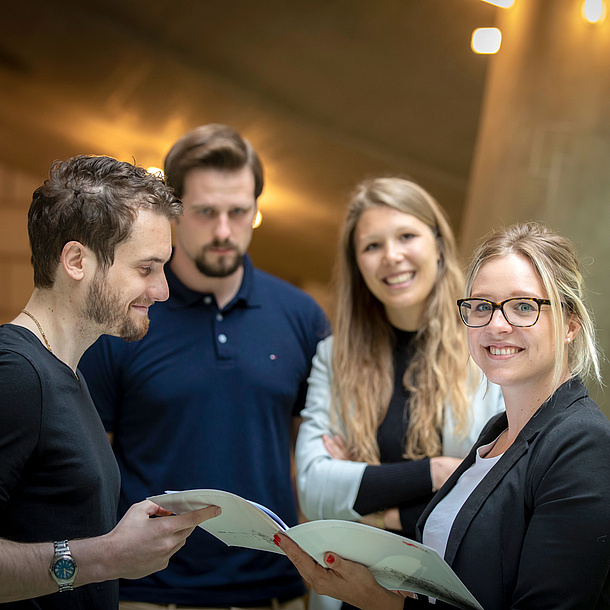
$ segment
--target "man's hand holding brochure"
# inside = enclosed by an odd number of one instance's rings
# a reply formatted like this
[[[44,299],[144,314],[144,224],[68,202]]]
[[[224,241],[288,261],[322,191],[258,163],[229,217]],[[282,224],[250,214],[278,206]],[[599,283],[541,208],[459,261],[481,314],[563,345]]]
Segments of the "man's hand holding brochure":
[[[274,534],[282,530],[307,553],[323,566],[324,553],[331,551],[342,557],[365,565],[381,585],[388,589],[414,592],[430,596],[452,604],[459,608],[482,610],[480,605],[440,555],[429,547],[395,534],[359,523],[339,520],[326,520],[310,521],[290,528],[268,508],[225,491],[205,489],[169,492],[148,499],[166,509],[179,514],[212,504],[222,508],[222,515],[201,523],[200,527],[230,546],[236,546],[283,554],[273,541]]]

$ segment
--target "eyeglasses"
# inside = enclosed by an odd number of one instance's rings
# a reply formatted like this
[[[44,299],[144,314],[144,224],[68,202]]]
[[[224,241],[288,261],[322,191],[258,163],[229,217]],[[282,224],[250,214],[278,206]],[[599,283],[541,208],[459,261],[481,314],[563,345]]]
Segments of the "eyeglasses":
[[[497,309],[501,310],[504,317],[509,324],[514,327],[530,327],[536,324],[540,315],[540,309],[542,305],[552,305],[548,299],[515,297],[497,303],[484,299],[473,298],[459,299],[457,303],[462,321],[466,326],[476,328],[485,326],[490,323],[494,313]]]

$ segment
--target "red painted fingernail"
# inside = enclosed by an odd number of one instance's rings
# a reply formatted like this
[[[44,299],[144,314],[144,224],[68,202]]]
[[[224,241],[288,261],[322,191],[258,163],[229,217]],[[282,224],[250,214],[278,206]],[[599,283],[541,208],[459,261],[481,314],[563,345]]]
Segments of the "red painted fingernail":
[[[280,542],[280,537],[276,534],[273,539],[274,542],[278,547]]]
[[[333,564],[335,561],[335,557],[333,555],[329,555],[326,560],[327,563],[329,564]]]

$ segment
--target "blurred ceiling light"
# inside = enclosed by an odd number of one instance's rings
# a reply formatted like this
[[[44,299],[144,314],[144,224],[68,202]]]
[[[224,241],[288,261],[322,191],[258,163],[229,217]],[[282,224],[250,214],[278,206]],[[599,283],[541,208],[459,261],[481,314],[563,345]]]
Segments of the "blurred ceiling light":
[[[605,19],[606,13],[606,6],[604,0],[584,0],[582,7],[582,15],[585,21],[592,23],[601,23]]]
[[[502,39],[501,31],[497,28],[478,28],[473,31],[471,42],[471,48],[475,53],[484,54],[492,54],[497,53],[500,48]]]
[[[160,178],[164,178],[164,173],[162,169],[158,167],[152,166],[151,166],[147,168],[147,172],[154,175],[158,175]]]
[[[509,8],[513,5],[515,0],[483,0],[483,1],[501,8]]]
[[[254,230],[255,229],[260,226],[260,225],[262,221],[262,215],[259,209],[257,212],[252,226]]]

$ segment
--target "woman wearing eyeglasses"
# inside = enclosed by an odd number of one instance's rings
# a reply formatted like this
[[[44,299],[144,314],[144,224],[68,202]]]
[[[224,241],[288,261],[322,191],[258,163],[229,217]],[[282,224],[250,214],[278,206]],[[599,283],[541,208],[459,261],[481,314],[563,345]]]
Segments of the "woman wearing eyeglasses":
[[[418,524],[418,537],[441,554],[486,610],[515,609],[567,609],[600,610],[610,608],[610,423],[590,398],[581,378],[590,373],[599,380],[599,369],[592,320],[584,304],[584,285],[573,243],[534,223],[518,225],[493,234],[476,250],[467,275],[467,299],[458,301],[462,320],[466,324],[470,354],[488,378],[502,387],[507,412],[491,419],[468,456],[427,507]],[[328,571],[315,563],[282,534],[279,543],[317,591],[344,599],[364,610],[430,607],[428,599],[401,599],[377,585],[366,568],[327,553]],[[452,607],[438,601],[436,608]]]

